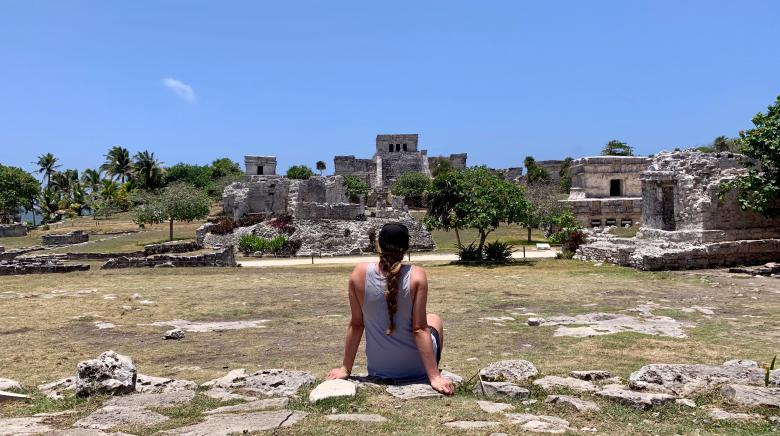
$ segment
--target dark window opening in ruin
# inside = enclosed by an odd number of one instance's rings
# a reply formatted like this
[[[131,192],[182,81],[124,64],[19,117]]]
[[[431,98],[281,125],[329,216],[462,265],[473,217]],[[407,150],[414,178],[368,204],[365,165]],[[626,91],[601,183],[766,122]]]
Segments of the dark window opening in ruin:
[[[389,152],[393,152],[393,144],[389,144],[388,150]]]
[[[258,175],[262,175],[264,174],[263,171],[263,166],[258,166],[257,169],[257,173]]]
[[[674,209],[674,186],[664,186],[662,189],[662,201],[661,208],[662,226],[662,230],[666,230],[670,231],[675,230]]]
[[[399,152],[400,150],[400,144],[396,144],[396,152]]]
[[[613,197],[622,196],[622,181],[619,179],[613,179],[611,180],[610,181],[610,196],[615,196]]]
[[[621,219],[621,227],[631,226],[632,224],[632,220],[630,219]]]
[[[616,224],[616,219],[612,218],[607,218],[605,224],[607,226],[615,226]]]
[[[601,225],[601,220],[599,219],[592,219],[591,222],[591,227],[600,227]]]
[[[403,144],[402,146],[402,150],[405,151],[407,151],[407,144]]]

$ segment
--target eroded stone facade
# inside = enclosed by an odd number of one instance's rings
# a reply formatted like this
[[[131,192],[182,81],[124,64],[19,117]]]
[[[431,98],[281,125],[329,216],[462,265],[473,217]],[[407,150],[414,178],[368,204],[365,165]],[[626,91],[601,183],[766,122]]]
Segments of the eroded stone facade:
[[[571,169],[572,184],[569,197],[565,202],[570,206],[575,216],[584,227],[621,226],[636,224],[640,219],[642,208],[642,191],[639,173],[647,169],[651,159],[642,157],[599,156],[581,158],[572,162]]]
[[[25,236],[27,233],[27,229],[25,225],[21,223],[13,223],[11,224],[0,224],[0,237],[14,237]]]
[[[261,175],[276,175],[277,160],[275,156],[255,156],[249,155],[245,157],[245,174],[248,176]]]
[[[47,234],[42,236],[42,244],[46,246],[69,245],[83,243],[89,241],[89,234],[82,231],[74,231],[69,233],[57,234]]]
[[[727,192],[721,199],[719,195],[722,183],[747,172],[742,163],[743,157],[730,153],[704,153],[689,150],[681,152],[663,152],[654,157],[647,170],[641,173],[640,180],[643,225],[635,238],[619,238],[602,231],[589,236],[589,243],[579,248],[577,257],[588,260],[605,261],[647,270],[686,269],[760,264],[775,260],[780,252],[780,218],[771,218],[739,208],[736,191]]]

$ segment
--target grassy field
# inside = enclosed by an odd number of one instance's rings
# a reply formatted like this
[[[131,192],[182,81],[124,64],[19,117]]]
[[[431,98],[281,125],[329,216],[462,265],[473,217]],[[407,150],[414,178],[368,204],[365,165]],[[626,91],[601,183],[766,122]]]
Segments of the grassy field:
[[[8,276],[0,280],[0,377],[18,379],[31,390],[40,383],[73,374],[77,363],[109,349],[131,356],[142,374],[205,381],[242,366],[248,370],[278,367],[310,371],[319,379],[340,362],[348,311],[345,287],[350,267],[334,265],[269,269],[138,269],[82,272],[58,275]],[[446,340],[442,366],[469,379],[482,367],[497,359],[530,359],[544,375],[566,375],[570,370],[607,369],[624,378],[646,363],[720,363],[733,357],[766,361],[780,349],[780,280],[736,277],[720,273],[651,273],[611,266],[597,266],[577,261],[546,260],[541,262],[491,268],[426,264],[431,286],[429,310],[444,316]],[[465,434],[441,426],[451,420],[491,420],[497,417],[480,411],[471,393],[463,391],[448,399],[398,401],[380,391],[362,391],[356,399],[312,406],[298,400],[290,406],[312,413],[303,422],[275,434]],[[649,411],[638,411],[585,395],[603,406],[599,414],[578,414],[541,402],[528,406],[517,404],[517,411],[555,415],[569,420],[574,428],[595,427],[603,434],[763,434],[773,431],[769,423],[715,424],[707,421],[705,409],[689,410],[670,405]],[[621,313],[649,300],[666,307],[653,312],[694,324],[683,339],[627,333],[586,338],[553,337],[554,327],[528,327],[525,312],[544,316],[599,312]],[[269,320],[264,328],[206,333],[189,333],[182,342],[163,341],[161,336],[168,327],[153,327],[146,324],[175,319],[196,321]],[[60,418],[65,426],[97,407],[103,398],[57,402],[38,398],[32,404],[0,404],[0,416],[6,417],[73,408],[78,414]],[[216,405],[201,394],[192,405],[162,410],[174,420],[156,428],[140,430],[145,434],[201,419],[201,412]],[[390,420],[382,425],[325,421],[332,408],[345,412],[380,413]],[[723,405],[723,399],[716,393],[695,398],[700,405]],[[479,434],[503,431],[517,435],[518,429],[507,424]],[[685,310],[693,306],[712,307],[714,316]],[[113,322],[117,328],[97,330],[95,321]],[[516,320],[497,323],[479,318],[509,316]],[[130,297],[136,293],[155,304],[142,305]],[[366,366],[362,348],[356,365]],[[534,398],[542,400],[545,394],[532,388]],[[780,415],[777,410],[758,410],[765,414]]]

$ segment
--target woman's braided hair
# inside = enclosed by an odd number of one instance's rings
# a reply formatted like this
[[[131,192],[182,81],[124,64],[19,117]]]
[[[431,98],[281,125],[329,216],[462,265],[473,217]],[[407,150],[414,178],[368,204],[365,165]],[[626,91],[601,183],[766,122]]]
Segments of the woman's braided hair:
[[[398,224],[387,224],[381,229],[377,244],[380,257],[379,266],[381,271],[385,274],[386,282],[386,289],[384,294],[387,305],[389,320],[389,326],[385,333],[390,336],[395,329],[395,324],[394,317],[397,311],[397,296],[399,289],[399,281],[403,258],[408,248],[408,231],[405,226]],[[395,228],[388,228],[388,226],[395,226]]]

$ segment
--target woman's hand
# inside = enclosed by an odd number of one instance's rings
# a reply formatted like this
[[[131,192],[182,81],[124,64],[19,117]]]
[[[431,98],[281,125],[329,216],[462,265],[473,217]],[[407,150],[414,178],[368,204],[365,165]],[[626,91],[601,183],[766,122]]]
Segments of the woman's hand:
[[[440,375],[439,375],[429,380],[433,389],[442,394],[447,395],[454,395],[454,386],[452,381]]]
[[[328,374],[326,378],[326,380],[342,379],[347,379],[350,375],[343,366],[341,367],[332,369]]]

